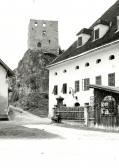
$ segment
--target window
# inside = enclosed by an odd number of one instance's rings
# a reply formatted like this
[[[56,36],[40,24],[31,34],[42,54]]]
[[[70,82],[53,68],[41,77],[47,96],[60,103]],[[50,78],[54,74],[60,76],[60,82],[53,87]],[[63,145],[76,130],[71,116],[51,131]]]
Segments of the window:
[[[67,85],[68,84],[64,83],[62,89],[63,94],[66,94],[67,92]]]
[[[101,85],[102,84],[101,77],[102,76],[96,76],[96,83],[97,85]]]
[[[75,92],[79,92],[80,90],[79,85],[80,87],[80,83],[79,80],[77,81],[75,81]]]
[[[51,43],[51,40],[48,40],[49,44]]]
[[[75,68],[76,70],[79,69],[79,66],[76,66]]]
[[[59,86],[55,85],[53,90],[53,94],[56,95],[58,94],[58,87]]]
[[[37,21],[36,23],[35,21],[34,26],[37,27],[38,25]]]
[[[85,65],[85,67],[88,67],[90,64],[87,62]]]
[[[43,27],[46,27],[46,23],[43,23]]]
[[[111,73],[109,74],[108,75],[108,86],[115,86],[115,73]]]
[[[98,65],[101,61],[101,59],[97,59],[96,62]]]
[[[63,69],[63,73],[66,73],[67,72],[66,68],[64,71]]]
[[[55,72],[55,75],[57,75],[57,72]]]
[[[41,43],[39,41],[37,44],[37,47],[41,47]]]
[[[82,44],[82,37],[78,37],[78,46],[81,46]]]
[[[99,29],[96,29],[94,32],[95,41],[97,39],[99,39]]]
[[[82,82],[83,89],[84,91],[89,90],[90,79],[88,78],[86,78],[82,80],[83,84]]]
[[[112,55],[109,57],[109,60],[112,60],[116,58],[114,57],[116,56]]]
[[[42,32],[43,37],[44,36],[46,35],[46,31],[44,29]]]

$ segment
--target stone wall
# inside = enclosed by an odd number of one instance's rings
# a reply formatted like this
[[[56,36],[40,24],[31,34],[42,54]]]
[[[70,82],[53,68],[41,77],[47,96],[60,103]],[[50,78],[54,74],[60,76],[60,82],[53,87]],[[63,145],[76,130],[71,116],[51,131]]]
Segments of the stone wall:
[[[40,20],[35,20],[31,19],[29,24],[28,39],[28,48],[31,49],[42,49],[43,52],[48,52],[56,54],[60,53],[59,52],[58,35],[58,22],[56,21]]]

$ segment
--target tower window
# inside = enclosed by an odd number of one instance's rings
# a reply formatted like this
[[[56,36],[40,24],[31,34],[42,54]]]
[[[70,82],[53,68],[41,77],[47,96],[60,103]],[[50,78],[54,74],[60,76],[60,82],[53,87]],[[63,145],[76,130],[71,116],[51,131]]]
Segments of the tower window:
[[[116,56],[112,55],[109,57],[109,60],[112,60],[116,58],[114,57]]]
[[[46,30],[42,31],[42,35],[45,36],[46,35],[46,31],[44,31]]]
[[[43,23],[43,27],[46,27],[46,23]]]
[[[37,27],[38,25],[37,21],[36,23],[35,21],[34,26]]]
[[[37,47],[41,47],[41,43],[39,41],[37,44]]]
[[[51,40],[48,40],[49,44],[51,43]]]

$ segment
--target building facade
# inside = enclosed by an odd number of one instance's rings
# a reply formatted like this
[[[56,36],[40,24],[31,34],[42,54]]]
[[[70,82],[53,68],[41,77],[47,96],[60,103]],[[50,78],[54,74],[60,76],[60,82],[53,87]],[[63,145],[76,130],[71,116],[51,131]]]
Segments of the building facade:
[[[119,68],[118,70],[119,65],[119,0],[107,11],[89,28],[83,28],[77,35],[77,39],[62,55],[55,59],[53,63],[48,66],[49,72],[49,116],[53,116],[53,107],[58,104],[56,100],[60,95],[63,99],[64,97],[63,104],[69,107],[74,107],[77,102],[80,106],[84,106],[86,104],[93,105],[94,101],[94,90],[90,88],[90,84],[101,86],[99,85],[119,88]]]
[[[28,49],[34,49],[41,50],[41,48],[43,52],[49,52],[57,55],[59,53],[59,49],[58,34],[58,21],[39,20],[37,20],[31,19],[29,24],[28,39]]]
[[[9,102],[9,78],[13,76],[14,74],[12,70],[1,60],[0,61],[0,82],[1,80],[0,85],[0,120],[8,120]]]

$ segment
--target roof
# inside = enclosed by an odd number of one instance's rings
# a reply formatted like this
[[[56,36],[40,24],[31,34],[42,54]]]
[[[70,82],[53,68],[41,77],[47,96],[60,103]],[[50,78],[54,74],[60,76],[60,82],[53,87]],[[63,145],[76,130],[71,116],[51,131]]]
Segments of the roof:
[[[82,33],[91,35],[92,34],[92,30],[90,29],[84,28],[78,33],[76,34],[78,35],[82,34]]]
[[[93,30],[93,27],[98,23],[109,24],[110,22],[110,27],[107,33],[101,38],[95,41],[93,41],[93,36],[91,36],[91,37],[86,44],[80,47],[77,47],[77,40],[61,55],[59,55],[56,59],[51,62],[49,66],[51,66],[62,61],[66,60],[75,56],[91,50],[109,43],[113,42],[117,40],[119,40],[119,31],[117,31],[117,17],[119,14],[119,0],[110,8],[90,27],[86,30]],[[81,32],[83,30],[82,28]],[[80,33],[79,31],[78,35]]]
[[[89,85],[90,88],[98,89],[104,91],[106,91],[119,94],[119,87],[106,86],[100,85]]]
[[[11,77],[15,75],[13,71],[0,59],[0,65],[6,70],[9,77]]]

